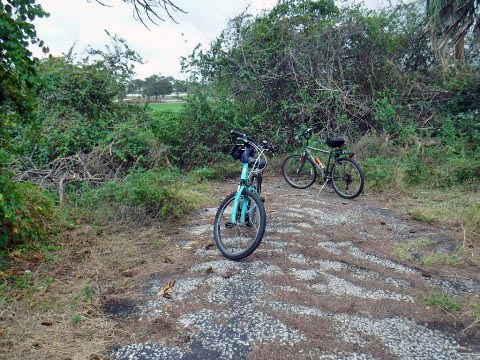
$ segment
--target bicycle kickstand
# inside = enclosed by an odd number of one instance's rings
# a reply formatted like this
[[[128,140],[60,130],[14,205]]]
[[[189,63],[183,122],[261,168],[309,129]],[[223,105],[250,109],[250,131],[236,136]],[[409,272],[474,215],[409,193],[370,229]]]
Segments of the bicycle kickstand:
[[[319,196],[321,192],[324,188],[326,185],[328,181],[329,180],[326,180],[321,187],[316,196]]]

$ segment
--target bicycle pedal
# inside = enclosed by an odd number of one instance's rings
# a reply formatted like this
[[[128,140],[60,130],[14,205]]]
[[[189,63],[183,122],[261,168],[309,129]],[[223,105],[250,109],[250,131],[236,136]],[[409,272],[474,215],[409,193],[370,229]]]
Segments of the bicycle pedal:
[[[229,228],[229,229],[234,227],[236,224],[231,222],[227,222],[226,224],[225,222],[225,228]]]

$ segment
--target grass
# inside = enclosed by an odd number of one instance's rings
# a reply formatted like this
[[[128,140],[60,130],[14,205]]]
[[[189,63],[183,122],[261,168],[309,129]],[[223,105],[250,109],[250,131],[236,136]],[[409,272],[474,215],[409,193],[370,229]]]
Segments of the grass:
[[[480,244],[480,192],[467,189],[463,187],[457,187],[446,189],[429,189],[418,186],[409,189],[400,200],[395,201],[395,205],[406,210],[412,219],[431,224],[438,224],[457,229],[457,234],[458,246],[463,248],[467,247],[474,250],[479,248]]]
[[[409,241],[407,244],[396,244],[393,250],[393,255],[400,259],[407,260],[413,260],[413,253],[423,248],[428,247],[432,245],[432,241],[428,239],[423,238],[420,238]]]
[[[395,245],[393,249],[393,255],[398,258],[404,260],[416,260],[425,266],[430,266],[440,264],[455,266],[460,263],[461,253],[459,250],[453,254],[447,254],[440,252],[432,252],[432,249],[435,244],[432,240],[422,238],[418,238],[405,243]]]
[[[185,103],[177,102],[165,102],[163,103],[149,103],[149,108],[155,111],[161,112],[162,111],[175,111],[173,112],[179,111],[183,108],[184,104]]]
[[[472,330],[477,331],[477,335],[479,335],[480,333],[480,294],[479,296],[478,294],[473,297],[470,300],[466,305],[465,308],[465,314],[470,323],[465,330],[468,331],[468,330]]]
[[[454,266],[458,265],[460,262],[460,258],[459,254],[448,254],[437,252],[436,252],[421,258],[421,261],[420,261],[422,265],[426,266],[430,266],[439,264],[443,264],[447,265]]]
[[[460,302],[456,299],[448,295],[444,294],[434,294],[430,295],[424,294],[420,296],[421,300],[425,302],[428,306],[440,308],[444,311],[448,312],[459,311],[461,310],[461,306]]]

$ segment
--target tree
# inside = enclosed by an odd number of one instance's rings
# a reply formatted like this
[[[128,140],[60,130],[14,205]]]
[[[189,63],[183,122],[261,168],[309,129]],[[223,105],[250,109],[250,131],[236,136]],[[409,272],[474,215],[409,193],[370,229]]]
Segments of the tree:
[[[177,98],[179,93],[185,93],[187,90],[187,84],[185,81],[181,80],[175,80],[173,83],[173,90],[176,94]]]
[[[129,93],[141,94],[143,96],[145,85],[145,81],[141,79],[135,79],[131,81],[127,87],[128,94]]]
[[[157,75],[153,75],[145,79],[145,95],[149,97],[151,96],[155,96],[155,101],[158,101],[158,95],[163,96],[169,94],[173,92],[173,87],[171,83],[172,79],[171,77],[166,77]]]
[[[91,48],[88,49],[88,54],[100,60],[101,64],[113,75],[124,91],[126,89],[134,74],[134,67],[136,63],[143,64],[143,60],[140,55],[130,48],[125,40],[117,35],[111,35],[106,29],[105,32],[110,39],[111,43],[110,45],[106,45],[104,50]]]
[[[30,92],[38,82],[35,70],[35,65],[37,60],[28,49],[30,43],[38,45],[44,52],[48,52],[48,48],[44,46],[44,42],[38,38],[32,21],[37,17],[45,17],[49,15],[40,6],[29,0],[11,0],[6,4],[0,3],[0,108],[0,113],[6,113],[2,110],[7,103],[14,107],[17,112],[25,113],[28,109],[29,101],[26,101]],[[6,126],[3,115],[0,121],[0,135],[4,132]]]
[[[427,14],[431,26],[433,45],[434,49],[439,56],[444,66],[447,66],[448,51],[450,42],[455,46],[455,59],[460,60],[464,60],[465,39],[470,30],[473,29],[475,40],[480,42],[480,0],[427,0],[426,7]]]
[[[165,12],[171,20],[177,23],[173,17],[171,12],[179,12],[184,13],[186,12],[176,5],[170,0],[121,0],[125,3],[130,4],[134,7],[134,16],[137,20],[141,21],[144,26],[148,28],[145,22],[146,19],[156,25],[158,25],[156,20],[165,21],[163,17],[160,16],[159,12]],[[96,0],[96,2],[104,6],[111,6],[104,0]]]
[[[35,89],[40,81],[36,71],[37,60],[28,49],[29,43],[38,45],[45,52],[49,51],[37,36],[33,22],[35,18],[49,16],[41,7],[31,0],[9,0],[9,2],[0,1],[0,250],[7,248],[13,244],[32,239],[40,239],[46,235],[45,228],[51,226],[48,214],[52,207],[38,190],[28,185],[13,181],[9,166],[13,149],[12,138],[24,129],[26,124],[32,121],[35,102]],[[5,252],[0,251],[0,262],[5,260],[1,258]]]

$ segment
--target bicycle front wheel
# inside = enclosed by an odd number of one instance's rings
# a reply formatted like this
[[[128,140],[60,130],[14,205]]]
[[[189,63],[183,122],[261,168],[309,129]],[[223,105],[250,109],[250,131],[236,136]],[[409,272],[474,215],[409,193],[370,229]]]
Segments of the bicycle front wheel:
[[[315,182],[317,175],[317,171],[313,161],[309,158],[303,155],[294,154],[287,157],[284,161],[282,165],[282,173],[285,179],[292,187],[304,189],[309,187]]]
[[[359,195],[363,191],[365,179],[363,172],[359,165],[353,160],[349,158],[343,158],[336,161],[332,169],[332,184],[335,191],[341,197],[348,199],[353,199]]]
[[[241,196],[237,209],[235,209],[235,192],[231,194],[223,201],[218,210],[215,218],[214,229],[214,238],[216,245],[221,253],[226,257],[232,260],[239,260],[252,254],[259,245],[263,238],[266,226],[266,215],[264,205],[256,193],[244,190]],[[241,209],[246,205],[246,210],[245,219],[241,219]],[[232,221],[232,215],[235,211],[235,221]]]

